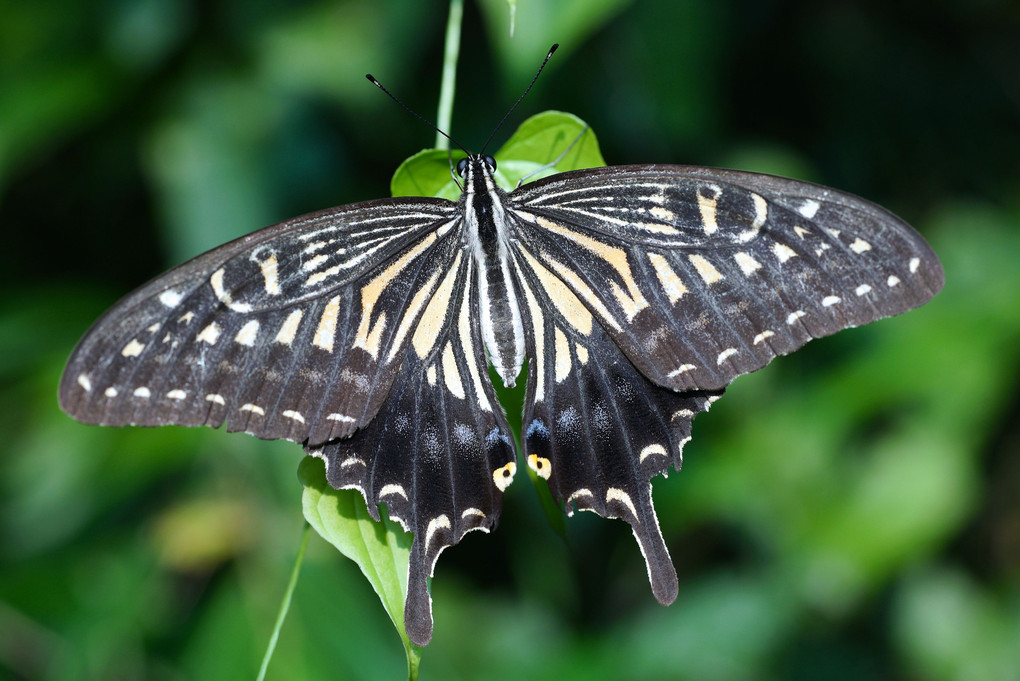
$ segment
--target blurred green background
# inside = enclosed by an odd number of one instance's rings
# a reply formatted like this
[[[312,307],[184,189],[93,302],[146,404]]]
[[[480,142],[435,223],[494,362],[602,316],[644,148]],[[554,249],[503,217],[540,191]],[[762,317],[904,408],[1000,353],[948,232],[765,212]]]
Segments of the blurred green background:
[[[774,679],[1004,680],[1020,678],[1020,9],[1014,0],[899,2],[519,0],[512,40],[504,0],[468,0],[452,133],[475,150],[520,92],[552,41],[563,46],[493,149],[529,114],[554,107],[590,121],[609,163],[658,162],[729,166],[797,176],[861,194],[896,211],[927,236],[946,264],[946,290],[921,310],[815,343],[736,383],[709,414],[698,417],[683,472],[655,482],[658,513],[682,581],[678,601],[667,609],[656,604],[627,526],[582,513],[568,521],[568,544],[551,530],[525,477],[508,491],[501,527],[491,535],[473,534],[442,556],[433,585],[437,634],[423,656],[422,679]],[[257,227],[319,208],[386,195],[389,176],[404,157],[432,144],[433,134],[363,80],[369,70],[424,116],[435,116],[447,6],[441,2],[360,0],[348,2],[57,0],[0,4],[0,434],[0,679],[254,679],[301,535],[299,447],[203,429],[104,429],[74,424],[56,408],[56,385],[65,358],[88,325],[117,298],[175,263]],[[314,537],[269,679],[399,679],[406,675],[400,641],[358,568]]]

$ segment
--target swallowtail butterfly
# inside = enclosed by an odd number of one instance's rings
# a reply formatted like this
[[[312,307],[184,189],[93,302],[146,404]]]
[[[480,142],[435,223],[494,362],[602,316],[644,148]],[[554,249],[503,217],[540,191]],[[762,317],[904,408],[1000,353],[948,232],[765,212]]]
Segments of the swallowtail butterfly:
[[[405,614],[408,637],[422,646],[432,638],[432,615],[427,583],[440,552],[471,531],[492,529],[519,464],[514,439],[489,379],[489,363],[509,387],[527,365],[521,456],[569,514],[578,508],[629,522],[645,560],[654,596],[665,605],[676,599],[678,583],[652,504],[650,479],[680,465],[694,415],[706,410],[731,381],[817,338],[919,307],[943,288],[944,272],[934,252],[911,227],[881,207],[849,194],[803,182],[741,171],[666,165],[617,166],[562,173],[505,192],[494,182],[495,159],[472,154],[457,166],[464,188],[459,200],[398,198],[351,204],[284,221],[221,246],[161,275],[114,305],[83,337],[70,359],[58,390],[62,409],[81,422],[108,425],[205,425],[301,443],[306,452],[324,460],[330,485],[360,490],[376,519],[380,503],[413,534]]]

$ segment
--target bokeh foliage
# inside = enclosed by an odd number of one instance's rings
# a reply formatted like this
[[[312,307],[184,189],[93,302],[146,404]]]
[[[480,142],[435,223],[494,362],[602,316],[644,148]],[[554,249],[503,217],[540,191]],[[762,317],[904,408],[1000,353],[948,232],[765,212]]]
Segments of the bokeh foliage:
[[[1010,1],[909,3],[518,1],[514,39],[508,38],[505,1],[468,0],[453,134],[469,147],[481,144],[554,41],[563,45],[506,133],[529,114],[551,108],[576,114],[592,125],[608,163],[674,162],[729,166],[794,175],[856,192],[895,210],[927,235],[947,267],[946,290],[921,311],[820,341],[733,385],[727,396],[697,420],[684,471],[654,484],[660,520],[681,575],[680,597],[668,610],[655,604],[627,527],[582,514],[567,521],[567,544],[552,530],[524,478],[510,488],[500,529],[490,535],[473,534],[444,554],[433,584],[437,636],[424,653],[421,679],[1015,679],[1020,677],[1020,65],[1020,16]],[[61,366],[78,336],[116,298],[176,262],[262,225],[330,205],[385,196],[393,169],[434,137],[363,80],[368,70],[429,118],[438,93],[445,5],[411,0],[290,3],[158,0],[0,4],[0,215],[5,255],[0,275],[0,643],[0,676],[16,679],[209,679],[254,677],[301,535],[300,448],[207,430],[111,430],[77,425],[58,412],[55,391]],[[400,641],[358,569],[314,537],[268,679],[395,679],[405,675]]]

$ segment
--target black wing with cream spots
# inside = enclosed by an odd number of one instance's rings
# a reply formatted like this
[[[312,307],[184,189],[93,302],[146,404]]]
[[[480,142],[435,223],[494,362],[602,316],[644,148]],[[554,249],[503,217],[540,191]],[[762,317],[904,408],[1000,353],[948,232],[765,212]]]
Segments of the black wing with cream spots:
[[[268,439],[282,438],[315,444],[350,434],[370,421],[383,401],[399,367],[416,322],[436,290],[459,245],[455,204],[443,200],[416,199],[369,202],[313,214],[261,230],[203,255],[163,275],[121,301],[95,324],[72,354],[60,387],[61,408],[80,421],[108,425],[222,425]]]
[[[676,579],[652,506],[650,480],[673,464],[678,469],[694,415],[707,409],[736,376],[755,370],[815,338],[906,311],[927,302],[943,286],[944,274],[936,256],[918,234],[888,211],[854,196],[814,185],[764,175],[690,167],[644,166],[603,168],[554,176],[516,190],[508,199],[515,226],[517,276],[528,304],[531,366],[522,444],[528,465],[548,481],[552,492],[569,514],[575,507],[629,522],[646,561],[653,592],[663,604],[676,598]]]
[[[329,484],[337,488],[352,488],[361,491],[374,518],[378,519],[377,503],[386,503],[390,517],[414,533],[409,566],[405,624],[410,639],[421,646],[430,641],[433,623],[427,583],[441,550],[458,542],[468,530],[488,531],[497,523],[503,493],[516,473],[516,455],[512,436],[488,376],[476,312],[478,303],[472,275],[473,261],[458,256],[418,325],[400,371],[389,396],[374,421],[352,437],[307,450],[326,461]]]
[[[528,387],[522,434],[524,453],[528,466],[548,482],[551,492],[570,515],[575,508],[593,511],[604,517],[624,519],[631,527],[645,559],[653,591],[659,602],[670,604],[677,596],[677,578],[659,527],[652,501],[651,478],[666,472],[669,465],[681,468],[683,446],[690,440],[692,420],[696,414],[707,409],[723,393],[699,391],[680,393],[653,384],[629,361],[580,300],[522,249],[525,262],[519,279],[528,307],[532,327]]]
[[[763,367],[776,356],[794,351],[809,340],[907,311],[926,302],[943,286],[944,274],[936,256],[915,231],[888,211],[855,196],[815,185],[759,174],[682,166],[629,166],[565,173],[523,187],[510,196],[515,214],[520,220],[519,236],[530,253],[578,296],[636,366],[655,383],[678,390],[723,388],[737,376]]]

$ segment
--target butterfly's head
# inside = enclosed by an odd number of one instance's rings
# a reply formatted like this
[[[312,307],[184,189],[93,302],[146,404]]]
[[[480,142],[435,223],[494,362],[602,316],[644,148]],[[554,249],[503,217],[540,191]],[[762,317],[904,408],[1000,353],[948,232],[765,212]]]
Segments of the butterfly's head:
[[[496,161],[491,155],[474,155],[464,158],[459,161],[456,168],[457,175],[464,179],[467,167],[472,160],[479,160],[487,166],[490,172],[494,172],[496,169]]]

